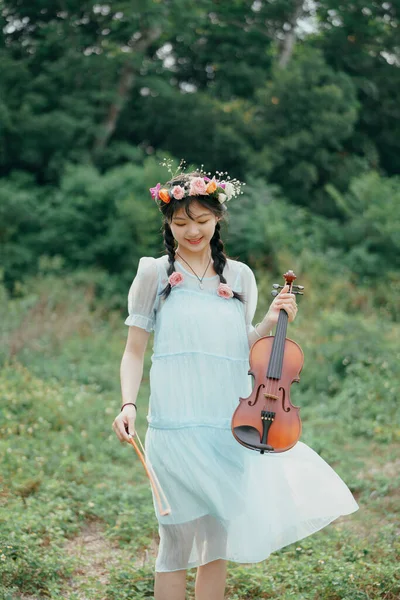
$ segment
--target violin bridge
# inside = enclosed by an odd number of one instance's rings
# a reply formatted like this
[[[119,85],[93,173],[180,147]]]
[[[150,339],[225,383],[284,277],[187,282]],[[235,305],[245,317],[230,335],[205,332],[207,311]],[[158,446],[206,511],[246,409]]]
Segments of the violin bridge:
[[[265,393],[263,394],[265,398],[268,398],[273,400],[277,400],[280,398],[276,395],[274,395],[269,393]]]

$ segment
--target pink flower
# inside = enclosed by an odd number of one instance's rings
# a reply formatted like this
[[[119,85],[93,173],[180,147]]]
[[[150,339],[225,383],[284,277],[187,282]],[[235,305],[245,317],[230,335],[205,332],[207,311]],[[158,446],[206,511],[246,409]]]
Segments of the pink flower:
[[[150,192],[153,199],[159,198],[158,197],[158,193],[161,187],[161,184],[159,182],[155,187],[151,188],[150,187]]]
[[[168,281],[172,287],[173,286],[177,285],[180,283],[184,280],[184,276],[179,272],[175,271],[169,276]]]
[[[228,284],[220,283],[217,290],[217,294],[222,297],[225,298],[229,298],[233,297],[233,292],[231,288],[227,285]]]
[[[196,178],[192,178],[190,186],[189,194],[190,196],[203,195],[207,195],[206,189],[206,185],[204,179],[200,177],[194,177]]]
[[[175,199],[179,200],[183,198],[185,194],[185,189],[181,186],[177,185],[172,188],[172,195],[173,195]]]

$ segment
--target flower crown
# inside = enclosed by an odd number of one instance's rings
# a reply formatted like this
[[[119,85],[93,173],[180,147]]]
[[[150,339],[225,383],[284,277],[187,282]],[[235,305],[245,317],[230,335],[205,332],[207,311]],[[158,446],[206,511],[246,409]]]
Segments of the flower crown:
[[[160,200],[164,203],[169,203],[173,199],[180,200],[189,196],[207,196],[218,200],[221,204],[242,193],[241,186],[245,184],[236,179],[231,179],[226,172],[224,173],[216,172],[216,175],[210,178],[211,173],[204,173],[200,170],[199,175],[191,176],[183,176],[180,185],[175,182],[169,182],[163,185],[159,183],[154,187],[150,189],[151,196],[155,201]],[[181,170],[182,160],[177,170]]]

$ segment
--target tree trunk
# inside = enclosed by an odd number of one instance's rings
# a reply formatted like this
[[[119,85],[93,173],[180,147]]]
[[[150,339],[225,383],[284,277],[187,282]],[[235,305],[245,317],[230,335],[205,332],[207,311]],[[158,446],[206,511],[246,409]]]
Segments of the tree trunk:
[[[295,5],[295,7],[289,21],[291,28],[286,34],[284,39],[282,43],[282,49],[278,60],[278,64],[280,68],[284,69],[287,65],[293,53],[294,48],[296,39],[295,27],[299,18],[303,12],[303,0],[298,0]]]
[[[120,112],[125,104],[134,83],[136,75],[130,56],[123,66],[119,80],[115,101],[109,107],[107,116],[101,127],[98,135],[95,140],[93,148],[94,153],[96,154],[104,149],[115,130]],[[161,35],[162,29],[155,29],[149,31],[137,41],[129,43],[134,53],[143,52]]]

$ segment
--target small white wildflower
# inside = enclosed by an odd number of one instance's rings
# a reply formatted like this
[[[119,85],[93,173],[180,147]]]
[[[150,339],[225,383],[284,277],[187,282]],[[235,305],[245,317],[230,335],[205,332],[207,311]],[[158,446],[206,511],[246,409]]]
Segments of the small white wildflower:
[[[225,193],[229,201],[229,198],[230,200],[235,191],[233,184],[229,182],[228,181],[225,185]]]

